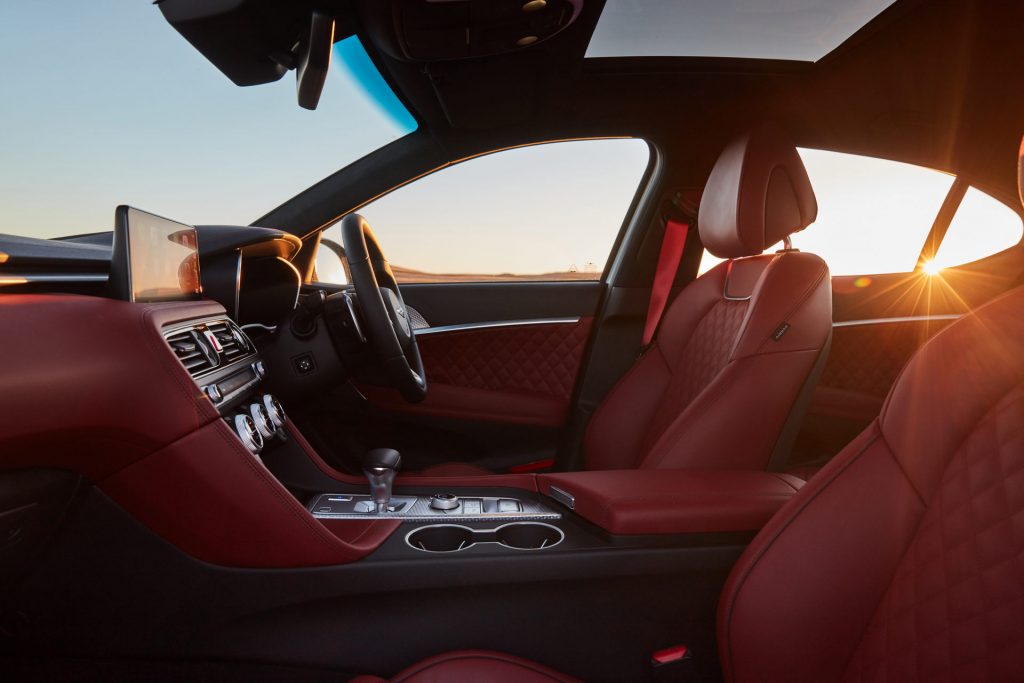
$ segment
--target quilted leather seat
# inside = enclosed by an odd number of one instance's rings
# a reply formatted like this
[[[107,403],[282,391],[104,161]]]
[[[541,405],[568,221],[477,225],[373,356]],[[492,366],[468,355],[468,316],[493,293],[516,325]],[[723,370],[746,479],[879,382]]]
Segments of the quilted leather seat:
[[[665,312],[654,343],[612,389],[592,416],[584,440],[584,465],[591,470],[647,468],[676,469],[765,469],[778,443],[785,426],[796,427],[801,416],[793,411],[831,336],[831,281],[826,263],[815,255],[792,250],[762,256],[765,249],[813,223],[818,207],[805,168],[794,146],[779,129],[763,125],[741,136],[727,145],[709,176],[699,208],[698,231],[706,250],[726,260],[684,288]],[[483,471],[470,465],[444,465],[424,472],[438,475],[479,474]]]
[[[936,335],[918,351],[888,395],[881,415],[790,500],[746,549],[728,579],[719,607],[719,646],[724,675],[727,681],[1021,681],[1020,655],[1024,650],[1024,290],[1021,286],[977,310]],[[432,666],[432,677],[395,680],[504,681],[522,680],[483,663],[466,675],[442,659]]]

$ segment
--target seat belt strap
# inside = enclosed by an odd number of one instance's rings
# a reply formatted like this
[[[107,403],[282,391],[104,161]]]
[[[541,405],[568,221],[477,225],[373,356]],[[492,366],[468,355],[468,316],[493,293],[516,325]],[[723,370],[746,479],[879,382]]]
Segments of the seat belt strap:
[[[664,313],[686,243],[690,223],[668,218],[653,282],[648,310],[642,338],[642,351],[649,347]]]

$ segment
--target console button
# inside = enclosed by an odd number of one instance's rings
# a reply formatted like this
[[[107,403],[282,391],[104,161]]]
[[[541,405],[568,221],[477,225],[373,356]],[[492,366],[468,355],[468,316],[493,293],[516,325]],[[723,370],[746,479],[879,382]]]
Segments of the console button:
[[[519,501],[510,499],[500,499],[498,502],[498,512],[501,513],[522,512],[522,509]]]

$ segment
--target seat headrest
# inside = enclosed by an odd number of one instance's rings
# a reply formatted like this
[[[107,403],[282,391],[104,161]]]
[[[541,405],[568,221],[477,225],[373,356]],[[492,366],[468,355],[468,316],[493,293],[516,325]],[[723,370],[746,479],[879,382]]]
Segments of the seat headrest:
[[[806,227],[817,218],[817,202],[805,168],[795,147],[781,130],[774,126],[762,125],[733,140],[722,152],[709,177],[701,199],[698,221],[699,234],[706,249],[719,258],[735,258],[758,254],[785,237]]]

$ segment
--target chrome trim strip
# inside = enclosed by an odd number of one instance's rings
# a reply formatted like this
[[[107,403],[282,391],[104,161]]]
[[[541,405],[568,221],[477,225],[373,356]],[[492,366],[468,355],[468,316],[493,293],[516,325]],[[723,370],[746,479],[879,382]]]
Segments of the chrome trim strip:
[[[960,318],[963,314],[934,314],[936,315],[913,316],[898,316],[882,318],[862,319],[845,321],[833,322],[833,328],[856,326],[881,324],[923,322],[929,321],[948,320],[955,320]]]
[[[554,318],[484,322],[449,325],[415,329],[413,333],[417,336],[450,332],[495,328],[534,325],[573,324],[579,323],[580,317],[567,317],[565,318]]]
[[[13,280],[16,279],[24,280],[28,283],[35,282],[43,283],[52,282],[58,283],[91,282],[106,282],[108,278],[107,274],[96,273],[64,274],[19,273],[18,273],[4,271],[0,273],[0,280],[7,279]]]
[[[573,511],[575,507],[575,499],[573,495],[555,486],[549,486],[549,491],[548,495],[555,500]]]

